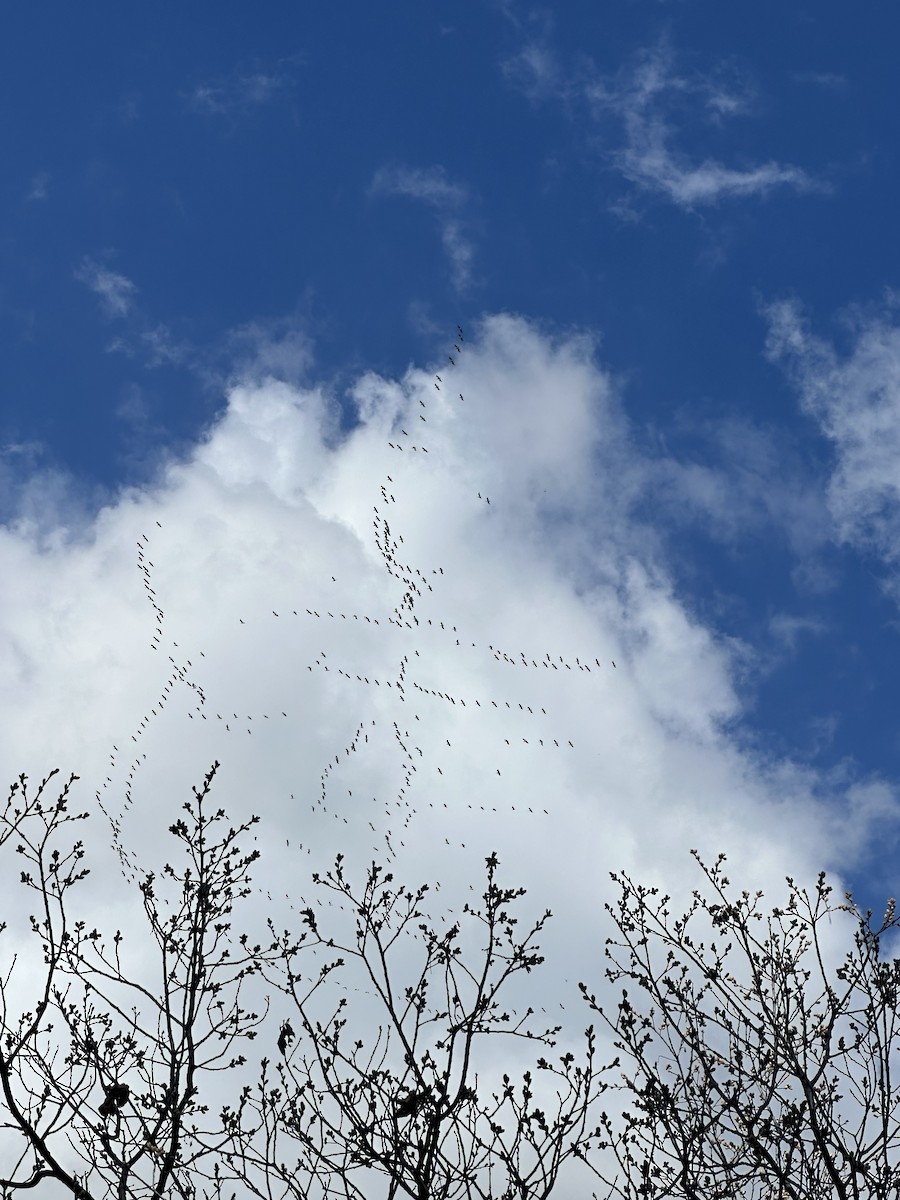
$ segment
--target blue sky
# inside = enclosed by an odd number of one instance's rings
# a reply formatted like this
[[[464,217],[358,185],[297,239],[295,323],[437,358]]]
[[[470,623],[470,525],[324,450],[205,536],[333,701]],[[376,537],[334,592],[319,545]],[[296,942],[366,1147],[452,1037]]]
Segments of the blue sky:
[[[704,836],[770,881],[828,866],[876,908],[895,887],[900,750],[895,721],[899,649],[900,255],[895,234],[900,114],[891,49],[900,33],[897,8],[873,5],[862,20],[837,3],[606,0],[541,7],[507,0],[375,5],[245,4],[14,8],[7,14],[0,75],[4,172],[0,196],[0,493],[7,776],[73,768],[125,810],[133,773],[108,748],[132,743],[151,698],[163,694],[134,542],[151,530],[170,662],[204,647],[206,691],[304,711],[316,730],[266,744],[267,790],[260,803],[283,832],[306,828],[290,804],[347,741],[348,710],[322,672],[317,625],[287,637],[261,618],[280,608],[317,610],[333,581],[346,611],[390,614],[397,601],[371,543],[371,510],[388,472],[406,489],[397,521],[432,570],[447,565],[442,613],[492,647],[511,629],[544,652],[609,663],[599,695],[550,689],[586,757],[564,777],[518,759],[516,788],[560,796],[558,836],[579,840],[589,878],[619,867],[690,882],[689,847]],[[551,890],[545,834],[509,821],[490,743],[459,766],[457,798],[487,789],[508,817],[492,828],[454,802],[421,844],[507,841]],[[440,409],[430,462],[392,474],[387,444],[433,395],[435,372],[464,378],[468,409]],[[161,744],[180,787],[223,754],[185,698]],[[432,676],[489,694],[495,664],[434,647]],[[384,650],[338,638],[330,654],[369,664]],[[260,762],[233,750],[231,796],[259,772]],[[397,785],[387,760],[370,766],[374,788]],[[444,710],[428,718],[435,746],[448,741]],[[240,649],[238,621],[261,639]],[[465,331],[465,353],[453,352],[457,321]]]

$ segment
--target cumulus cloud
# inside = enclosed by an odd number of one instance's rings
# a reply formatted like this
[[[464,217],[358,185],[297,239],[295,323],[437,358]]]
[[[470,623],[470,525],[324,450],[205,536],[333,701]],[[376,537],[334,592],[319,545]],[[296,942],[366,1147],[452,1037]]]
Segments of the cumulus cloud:
[[[608,870],[624,870],[683,898],[698,881],[688,849],[730,854],[734,879],[780,896],[785,873],[810,880],[822,865],[848,869],[896,814],[889,787],[877,780],[827,776],[743,745],[740,675],[749,652],[700,621],[685,603],[633,499],[643,470],[618,387],[587,336],[554,336],[515,316],[496,316],[464,334],[456,364],[411,369],[399,380],[364,372],[344,397],[321,384],[281,379],[255,364],[230,379],[224,409],[189,452],[166,463],[150,486],[124,490],[73,523],[65,492],[46,495],[40,534],[21,512],[0,528],[0,572],[6,592],[0,615],[0,755],[9,776],[76,770],[82,806],[96,796],[142,863],[156,867],[172,853],[167,828],[214,759],[221,763],[215,797],[235,822],[259,812],[262,862],[243,927],[259,933],[267,915],[286,925],[308,891],[310,874],[344,851],[349,872],[386,857],[399,880],[441,882],[435,906],[455,907],[479,884],[485,856],[497,849],[507,881],[529,887],[532,910],[556,914],[541,943],[549,965],[536,984],[540,1005],[562,1003],[576,1037],[585,1021],[571,990],[581,977],[602,989],[603,901],[611,896]],[[106,927],[109,909],[134,945],[141,912],[123,882],[105,871],[86,880],[89,922]],[[95,819],[90,866],[101,856],[109,829]],[[358,419],[348,430],[340,411],[349,399]]]
[[[91,527],[95,512],[109,497],[101,487],[80,487],[71,474],[49,459],[44,446],[34,441],[10,442],[0,445],[0,523],[16,530],[16,536],[27,542],[38,554],[53,549]]]
[[[108,317],[119,318],[126,316],[131,309],[137,288],[131,280],[89,257],[85,257],[75,271],[75,278],[86,286],[99,297],[103,310]]]
[[[341,433],[340,400],[323,387],[301,386],[256,372],[230,386],[227,409],[184,461],[170,462],[151,489],[128,491],[99,511],[89,528],[37,549],[27,528],[11,520],[3,533],[4,577],[18,581],[6,614],[10,697],[27,677],[29,704],[15,705],[3,727],[4,759],[40,771],[48,754],[92,780],[113,776],[100,793],[111,803],[132,791],[132,819],[143,829],[151,780],[168,771],[184,781],[217,755],[227,764],[228,792],[241,797],[266,759],[264,805],[274,826],[316,836],[318,774],[335,754],[343,760],[327,784],[327,825],[347,814],[421,850],[441,828],[455,846],[484,848],[512,839],[543,879],[557,874],[544,855],[543,808],[571,831],[563,843],[585,871],[580,886],[592,890],[596,864],[639,863],[651,870],[674,870],[693,833],[754,861],[750,846],[782,862],[756,815],[774,805],[787,829],[811,821],[812,781],[784,764],[767,767],[743,756],[728,736],[743,707],[733,679],[743,651],[697,621],[685,606],[621,484],[635,456],[615,384],[595,360],[590,338],[549,339],[520,318],[496,317],[465,345],[456,367],[412,371],[400,381],[364,374],[351,391],[360,423]],[[386,801],[404,770],[391,730],[409,728],[419,710],[417,770],[405,801]],[[834,858],[830,835],[841,823],[824,805],[803,840],[816,861]],[[386,518],[409,579],[388,573],[376,540]],[[158,718],[140,725],[174,671],[202,685],[206,703],[180,678]],[[369,732],[369,749],[344,762],[343,748],[361,723]],[[113,771],[99,769],[103,741],[121,747]],[[775,769],[794,782],[776,801],[767,780]],[[419,590],[414,624],[401,603],[413,585]],[[136,552],[153,564],[149,600]],[[130,754],[149,761],[130,778]],[[55,514],[64,532],[67,505]]]
[[[840,538],[875,551],[891,569],[899,589],[900,539],[900,331],[894,307],[885,312],[851,315],[846,323],[853,345],[842,355],[831,342],[814,333],[798,302],[781,300],[765,309],[769,325],[768,356],[783,367],[797,391],[802,408],[816,423],[834,447],[835,461],[826,496]]]
[[[444,251],[450,266],[454,286],[461,292],[471,283],[474,250],[462,214],[469,200],[469,191],[464,186],[449,179],[444,167],[414,168],[406,166],[384,166],[376,172],[369,189],[371,196],[404,196],[423,202],[431,208],[437,219]]]
[[[689,147],[689,122],[695,127],[722,125],[728,119],[751,112],[756,98],[745,80],[730,78],[722,68],[706,73],[678,71],[673,51],[663,42],[639,54],[631,66],[612,76],[604,76],[593,68],[567,72],[561,70],[548,44],[530,42],[502,65],[506,77],[533,100],[553,98],[562,102],[573,116],[586,105],[592,123],[607,125],[610,117],[619,124],[624,138],[609,151],[608,161],[630,183],[640,190],[661,195],[685,210],[710,205],[732,198],[765,196],[774,189],[786,187],[801,191],[821,190],[823,186],[797,165],[773,160],[732,165],[713,157],[693,154]]]

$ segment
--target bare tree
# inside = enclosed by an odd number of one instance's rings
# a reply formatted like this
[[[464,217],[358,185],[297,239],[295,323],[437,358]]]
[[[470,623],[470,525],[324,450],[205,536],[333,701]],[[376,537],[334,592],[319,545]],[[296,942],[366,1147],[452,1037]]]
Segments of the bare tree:
[[[162,880],[143,870],[135,876],[156,956],[147,977],[123,966],[123,936],[117,931],[110,941],[71,915],[72,891],[88,874],[83,841],[66,842],[68,826],[89,816],[68,812],[72,776],[54,800],[47,794],[53,771],[30,796],[24,774],[13,786],[0,820],[0,848],[11,844],[24,860],[20,883],[35,895],[38,913],[30,917],[31,932],[40,942],[44,957],[31,1008],[15,1018],[10,1010],[16,955],[0,977],[0,1083],[5,1111],[0,1119],[0,1191],[5,1198],[51,1178],[79,1198],[193,1196],[197,1162],[211,1150],[209,1138],[198,1138],[197,1120],[207,1111],[202,1092],[211,1072],[232,1070],[245,1060],[231,1051],[236,1041],[253,1038],[261,1018],[240,1005],[243,980],[259,970],[259,953],[229,933],[233,902],[249,894],[249,868],[258,852],[243,853],[237,843],[255,821],[223,831],[224,811],[209,813],[206,806],[217,763],[170,830],[180,845],[185,865],[164,867]]]
[[[169,831],[179,845],[179,859],[156,876],[118,849],[129,885],[139,891],[150,951],[129,962],[121,932],[108,938],[72,915],[73,891],[88,876],[85,845],[68,831],[89,814],[68,812],[74,775],[52,799],[49,775],[32,796],[25,775],[14,784],[0,820],[0,850],[14,849],[24,860],[21,883],[37,902],[29,929],[43,951],[43,970],[24,972],[14,953],[0,978],[0,1196],[54,1181],[80,1200],[229,1194],[235,1184],[243,1194],[369,1198],[379,1178],[386,1196],[545,1198],[553,1192],[564,1163],[589,1151],[591,1107],[603,1087],[591,1027],[579,1062],[570,1049],[548,1060],[560,1028],[532,1029],[532,1007],[518,1018],[505,1002],[510,985],[543,962],[536,940],[551,914],[547,912],[521,936],[512,910],[525,891],[499,886],[497,856],[487,859],[487,886],[480,906],[466,906],[459,922],[434,923],[423,909],[428,887],[406,890],[374,863],[358,892],[346,877],[340,856],[333,871],[313,878],[326,897],[321,916],[306,908],[299,936],[274,931],[262,946],[231,930],[234,904],[250,896],[250,869],[259,851],[244,852],[239,843],[258,818],[234,828],[208,804],[216,763]],[[535,1043],[534,1066],[515,1081],[493,1067],[485,1039]],[[240,1086],[245,1057],[234,1046],[260,1033],[278,1054],[275,1067],[264,1057],[258,1087]],[[241,995],[251,986],[274,988],[286,1012],[276,1018],[266,998],[261,1015],[245,1008]],[[26,986],[36,988],[30,1008],[14,1017],[13,1000]],[[331,934],[320,928],[326,913],[336,921]],[[353,993],[350,966],[365,990]]]
[[[423,910],[429,888],[406,889],[374,863],[358,890],[347,879],[340,856],[331,872],[313,878],[326,899],[318,915],[311,907],[302,912],[306,928],[298,938],[287,931],[274,939],[281,953],[281,972],[266,975],[291,1001],[288,1018],[280,1026],[275,1065],[264,1059],[258,1088],[245,1090],[240,1105],[223,1116],[233,1135],[230,1158],[242,1180],[259,1196],[336,1196],[368,1200],[377,1194],[436,1200],[464,1197],[545,1198],[553,1191],[564,1163],[585,1153],[595,1132],[587,1125],[592,1106],[602,1087],[592,1027],[586,1030],[583,1059],[568,1051],[551,1061],[539,1053],[517,1083],[501,1072],[493,1086],[484,1076],[491,1062],[485,1039],[509,1038],[552,1048],[561,1029],[532,1029],[533,1008],[516,1017],[502,995],[517,975],[531,973],[543,960],[535,941],[550,915],[546,913],[522,936],[512,909],[525,890],[502,887],[497,880],[498,858],[487,858],[487,883],[480,907],[465,906],[460,921],[438,925]]]
[[[880,923],[857,909],[850,894],[837,902],[823,872],[811,893],[789,878],[786,904],[764,912],[761,892],[733,891],[724,872],[724,855],[710,868],[693,852],[705,875],[705,885],[682,916],[671,915],[669,898],[618,875],[619,901],[607,907],[618,933],[607,941],[609,981],[628,984],[611,1016],[582,983],[585,999],[614,1032],[623,1061],[621,1095],[626,1111],[602,1116],[606,1158],[592,1157],[592,1167],[613,1193],[629,1200],[670,1196],[704,1200],[744,1197],[777,1200],[890,1198],[900,1194],[900,1098],[893,1075],[897,1064],[900,961],[882,956],[882,938],[898,928],[893,899]]]

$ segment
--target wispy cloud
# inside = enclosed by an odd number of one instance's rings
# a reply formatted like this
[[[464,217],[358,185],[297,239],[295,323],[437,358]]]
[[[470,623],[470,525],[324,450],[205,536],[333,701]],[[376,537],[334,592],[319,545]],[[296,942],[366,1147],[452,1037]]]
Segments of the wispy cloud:
[[[467,200],[467,191],[462,185],[449,181],[444,167],[436,166],[431,168],[385,167],[379,169],[372,181],[371,190],[374,194],[403,195],[418,199],[442,209],[459,207]]]
[[[850,315],[847,319],[853,341],[851,351],[842,357],[831,342],[814,334],[798,302],[781,300],[765,309],[769,324],[768,356],[783,367],[797,391],[803,410],[815,421],[834,447],[835,464],[828,488],[828,502],[841,539],[874,550],[893,571],[893,589],[900,593],[900,328],[896,304],[889,302],[885,312]]]
[[[404,166],[384,166],[376,172],[369,189],[371,196],[404,196],[423,202],[431,208],[437,219],[444,251],[450,265],[453,282],[458,291],[464,291],[471,281],[474,251],[462,213],[469,200],[469,193],[466,187],[449,179],[444,167],[415,168]]]
[[[823,186],[798,165],[773,160],[733,165],[713,157],[690,153],[690,128],[720,126],[732,118],[752,113],[756,94],[746,80],[720,66],[706,73],[678,71],[674,54],[664,42],[642,52],[628,67],[610,77],[591,67],[563,71],[548,43],[528,43],[502,65],[507,79],[533,100],[557,99],[574,115],[585,108],[593,126],[617,122],[623,136],[609,151],[607,161],[631,184],[644,192],[659,194],[683,209],[693,209],[740,197],[763,197],[777,187],[802,191],[823,190]]]
[[[827,72],[806,71],[792,73],[791,77],[794,82],[800,84],[806,84],[830,90],[842,90],[847,87],[848,82],[845,76],[839,73]]]
[[[252,381],[261,384],[268,380],[276,379],[298,386],[305,381],[313,362],[312,343],[302,321],[295,315],[272,319],[252,321],[229,332],[219,353],[219,360],[224,359],[228,365],[223,369],[221,360],[209,369],[208,377],[211,382],[216,380],[226,387],[238,378],[245,383]]]
[[[547,42],[529,41],[520,47],[518,51],[504,60],[500,66],[506,80],[535,102],[563,95],[566,89],[556,55]]]
[[[829,624],[820,618],[779,612],[772,615],[769,620],[769,630],[776,639],[782,643],[793,653],[801,637],[806,636],[815,637],[824,635],[830,631]]]
[[[290,89],[294,82],[294,73],[289,67],[292,60],[283,60],[272,69],[237,70],[228,75],[196,83],[187,94],[189,107],[199,113],[210,116],[236,116],[246,114],[267,104]]]
[[[87,255],[74,271],[74,277],[97,295],[104,317],[118,321],[115,333],[105,344],[106,353],[120,354],[141,362],[144,367],[153,368],[185,364],[191,357],[194,349],[186,342],[178,338],[167,324],[154,320],[137,301],[139,287],[125,275],[115,271]]]
[[[673,55],[663,46],[643,53],[633,71],[623,81],[612,85],[600,81],[588,87],[587,96],[596,108],[609,110],[621,119],[626,141],[613,157],[623,176],[639,187],[661,193],[684,208],[712,204],[729,197],[763,195],[779,185],[807,191],[815,185],[806,172],[797,166],[771,161],[738,169],[708,157],[696,162],[676,145],[676,130],[669,114],[677,108],[698,108],[701,120],[718,122],[747,112],[752,98],[746,89],[731,87],[712,77],[683,75],[676,72]]]
[[[117,318],[127,315],[132,306],[134,296],[137,291],[136,285],[125,276],[112,270],[93,259],[85,257],[75,271],[75,278],[84,284],[99,297],[103,309],[108,317]]]
[[[782,434],[744,419],[725,417],[711,420],[688,410],[684,413],[697,448],[675,454],[667,452],[647,461],[640,486],[654,506],[669,513],[669,521],[703,531],[703,536],[736,551],[752,537],[781,536],[802,568],[808,567],[834,531],[820,481],[800,460]]]
[[[49,194],[49,185],[51,177],[49,173],[45,171],[41,171],[34,175],[31,180],[28,192],[26,194],[26,199],[31,202],[40,202],[46,200]]]

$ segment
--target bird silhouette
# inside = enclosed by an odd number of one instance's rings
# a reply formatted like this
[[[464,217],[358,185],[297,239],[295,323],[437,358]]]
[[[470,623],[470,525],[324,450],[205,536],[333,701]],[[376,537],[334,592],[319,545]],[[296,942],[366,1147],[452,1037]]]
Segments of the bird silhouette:
[[[130,1085],[115,1082],[108,1087],[104,1086],[105,1098],[98,1111],[101,1116],[106,1117],[114,1114],[126,1104],[130,1095]]]
[[[285,1021],[282,1025],[280,1031],[277,1044],[279,1052],[282,1057],[285,1055],[287,1049],[293,1041],[295,1037],[294,1031],[289,1021]]]
[[[397,1117],[405,1117],[413,1115],[419,1111],[427,1102],[428,1096],[427,1092],[421,1092],[413,1090],[405,1096],[400,1098],[396,1104],[395,1111]]]

